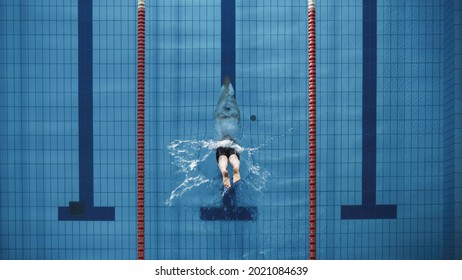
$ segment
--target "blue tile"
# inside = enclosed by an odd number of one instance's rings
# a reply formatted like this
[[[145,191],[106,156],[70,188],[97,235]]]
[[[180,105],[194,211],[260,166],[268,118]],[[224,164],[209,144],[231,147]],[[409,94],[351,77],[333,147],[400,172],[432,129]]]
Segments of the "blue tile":
[[[362,0],[343,3],[329,0],[317,3],[318,137],[318,258],[325,259],[416,259],[442,258],[446,240],[455,240],[446,233],[455,226],[454,207],[460,196],[459,155],[459,146],[454,144],[460,133],[459,103],[461,89],[455,67],[460,64],[459,28],[461,10],[451,6],[460,5],[456,0],[437,7],[428,1],[414,1],[408,5],[400,1],[378,2],[377,89],[377,203],[398,204],[398,221],[340,221],[340,204],[361,204],[362,146]],[[255,201],[264,208],[259,219],[242,227],[253,231],[236,234],[236,225],[214,224],[203,227],[196,211],[185,212],[182,205],[166,206],[165,202],[180,176],[165,146],[175,139],[214,139],[215,133],[211,119],[220,85],[220,3],[193,1],[190,7],[182,6],[184,1],[158,1],[147,6],[147,143],[147,224],[150,237],[146,255],[155,258],[306,258],[307,189],[306,34],[305,3],[270,1],[238,1],[236,12],[236,55],[237,97],[243,113],[257,114],[257,121],[251,122],[243,114],[242,125],[247,134],[243,145],[261,150],[254,157],[263,169],[271,170],[270,180]],[[132,259],[136,257],[136,63],[136,13],[127,13],[137,4],[120,1],[94,1],[94,120],[95,203],[117,207],[114,227],[97,222],[78,222],[71,224],[56,221],[56,208],[79,196],[78,111],[77,1],[56,5],[46,2],[35,6],[0,5],[6,11],[0,19],[9,27],[0,30],[0,37],[7,39],[0,50],[0,55],[6,58],[0,68],[1,90],[0,103],[8,107],[0,112],[1,242],[7,240],[11,250],[1,251],[0,258],[103,258]],[[41,249],[36,235],[30,243],[23,229],[30,227],[38,234],[52,232],[58,238],[43,237]],[[203,186],[214,200],[219,194],[209,186]],[[215,169],[213,154],[205,160]],[[183,199],[194,201],[192,193],[187,191]],[[209,179],[219,174],[205,170]],[[409,245],[412,240],[419,240],[416,246]],[[13,18],[22,18],[21,24],[16,23]]]

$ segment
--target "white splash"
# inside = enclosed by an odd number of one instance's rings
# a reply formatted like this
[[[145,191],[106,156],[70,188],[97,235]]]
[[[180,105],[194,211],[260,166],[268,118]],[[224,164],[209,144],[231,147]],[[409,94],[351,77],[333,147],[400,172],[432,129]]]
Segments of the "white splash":
[[[166,201],[166,205],[172,206],[187,193],[194,191],[194,197],[189,197],[186,203],[193,203],[208,196],[219,196],[221,184],[221,178],[216,163],[215,152],[217,147],[232,147],[240,154],[241,160],[241,173],[244,189],[250,189],[259,192],[264,188],[270,173],[253,161],[252,154],[259,149],[243,147],[230,140],[213,141],[215,140],[208,140],[175,140],[168,146],[169,152],[173,159],[172,163],[178,167],[178,172],[181,182],[175,187]]]

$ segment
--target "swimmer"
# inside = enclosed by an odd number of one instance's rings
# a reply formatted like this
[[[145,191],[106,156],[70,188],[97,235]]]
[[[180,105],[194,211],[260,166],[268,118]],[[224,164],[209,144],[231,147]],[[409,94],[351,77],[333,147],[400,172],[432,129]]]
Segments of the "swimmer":
[[[239,129],[240,123],[240,112],[235,99],[234,90],[229,78],[225,76],[221,90],[221,94],[215,110],[215,122],[218,133],[221,140],[229,140],[227,141],[222,141],[221,145],[218,146],[216,152],[216,158],[219,169],[222,175],[223,184],[226,188],[230,188],[231,186],[228,170],[228,161],[233,168],[233,183],[237,183],[241,179],[240,174],[240,157],[234,146],[236,145],[234,140]]]

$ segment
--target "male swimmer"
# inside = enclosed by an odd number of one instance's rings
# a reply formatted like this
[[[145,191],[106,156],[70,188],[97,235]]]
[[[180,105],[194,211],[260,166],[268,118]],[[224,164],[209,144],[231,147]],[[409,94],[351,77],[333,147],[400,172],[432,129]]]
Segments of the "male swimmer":
[[[216,158],[218,165],[218,167],[222,175],[223,184],[226,188],[230,188],[231,186],[228,170],[228,162],[233,166],[233,183],[237,183],[241,179],[240,174],[240,156],[236,148],[239,146],[235,143],[235,139],[239,130],[240,122],[240,112],[236,102],[233,86],[230,81],[229,77],[225,77],[223,83],[220,96],[215,111],[215,123],[217,131],[219,135],[220,141],[216,150]]]

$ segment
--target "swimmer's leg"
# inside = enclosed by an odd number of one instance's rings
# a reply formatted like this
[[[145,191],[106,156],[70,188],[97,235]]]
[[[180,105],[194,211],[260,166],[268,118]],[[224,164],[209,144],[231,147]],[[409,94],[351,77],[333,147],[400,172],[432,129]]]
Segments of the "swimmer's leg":
[[[232,154],[229,158],[229,162],[230,162],[233,168],[233,183],[237,183],[241,179],[240,172],[240,161],[237,155],[236,154]]]
[[[223,181],[223,185],[227,188],[230,188],[231,186],[229,176],[227,169],[228,163],[228,159],[225,155],[221,155],[218,160],[218,165],[219,169],[222,174]]]

